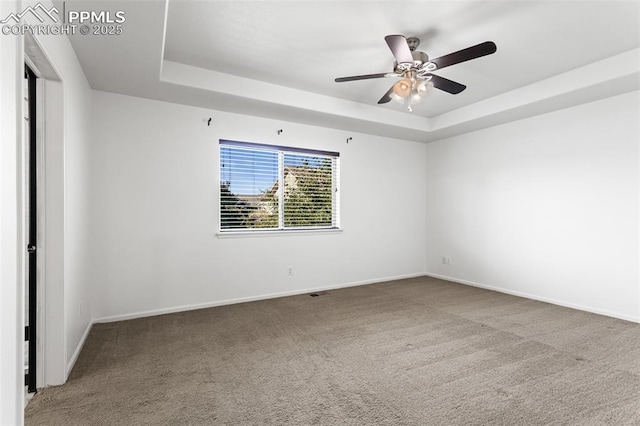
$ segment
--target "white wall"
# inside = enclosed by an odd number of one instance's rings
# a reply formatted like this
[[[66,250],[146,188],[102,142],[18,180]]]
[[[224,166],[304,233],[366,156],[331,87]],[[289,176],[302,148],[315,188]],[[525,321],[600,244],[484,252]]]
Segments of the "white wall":
[[[426,150],[427,178],[427,270],[429,274],[640,322],[639,245],[639,143],[639,94],[634,92],[428,144]],[[451,265],[442,265],[441,256],[451,257]]]
[[[44,220],[40,222],[45,227],[39,226],[39,231],[44,231],[43,235],[39,234],[38,261],[44,261],[44,281],[42,276],[38,277],[45,284],[44,299],[39,302],[44,304],[41,313],[44,346],[43,363],[44,382],[37,385],[52,385],[64,383],[68,372],[68,358],[65,344],[66,329],[64,317],[65,295],[65,181],[64,101],[63,84],[59,81],[46,80],[44,85],[44,133],[45,137],[44,150],[44,160],[41,165],[44,169],[44,184],[39,186],[39,190],[44,189]]]
[[[22,40],[17,37],[0,36],[0,52],[2,52],[0,63],[0,425],[14,425],[22,423],[23,414],[24,382],[22,345],[23,337],[23,298],[22,251],[19,247],[23,244],[21,205],[22,145],[21,141],[22,137]],[[0,16],[6,16],[19,11],[17,2],[4,2],[0,3]]]
[[[94,169],[97,174],[93,194],[99,215],[101,234],[94,243],[102,249],[94,306],[96,319],[121,318],[188,307],[209,305],[422,274],[424,270],[425,241],[415,236],[424,234],[425,179],[424,168],[425,145],[416,143],[202,109],[94,91]],[[341,153],[341,171],[342,233],[231,238],[217,238],[218,212],[218,139],[239,140],[337,151]],[[405,211],[395,203],[404,199],[412,207]],[[287,266],[293,266],[293,276],[287,276]],[[209,128],[205,121],[210,117],[214,118]]]

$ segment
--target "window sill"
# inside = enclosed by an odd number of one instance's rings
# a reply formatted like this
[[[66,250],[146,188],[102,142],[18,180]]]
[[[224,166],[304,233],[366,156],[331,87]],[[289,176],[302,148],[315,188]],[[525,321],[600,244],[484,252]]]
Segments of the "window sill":
[[[266,230],[244,231],[233,231],[217,232],[216,235],[218,239],[233,238],[262,237],[275,236],[296,236],[318,234],[337,234],[342,233],[342,229],[338,228],[327,228],[323,229],[303,229],[281,230]]]

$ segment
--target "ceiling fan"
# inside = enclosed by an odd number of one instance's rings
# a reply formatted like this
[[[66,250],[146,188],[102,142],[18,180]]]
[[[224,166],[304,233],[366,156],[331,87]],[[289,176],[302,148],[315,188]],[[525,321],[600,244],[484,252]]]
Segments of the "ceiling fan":
[[[406,102],[408,110],[412,112],[412,105],[422,102],[427,94],[433,87],[452,94],[457,94],[463,91],[467,86],[434,74],[432,72],[449,66],[495,53],[497,49],[495,43],[488,41],[430,60],[426,53],[416,50],[420,42],[420,38],[414,37],[405,38],[401,35],[387,35],[385,39],[395,59],[393,72],[335,78],[335,82],[342,82],[387,77],[401,77],[383,96],[378,102],[379,105],[393,100],[402,103]]]

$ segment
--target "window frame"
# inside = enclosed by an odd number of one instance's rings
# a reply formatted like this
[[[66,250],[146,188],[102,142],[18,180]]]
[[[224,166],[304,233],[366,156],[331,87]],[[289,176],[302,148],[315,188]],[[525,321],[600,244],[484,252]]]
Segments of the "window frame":
[[[340,221],[340,153],[331,151],[249,142],[245,142],[223,139],[219,139],[218,150],[218,218],[217,233],[218,237],[233,236],[250,236],[282,234],[304,234],[341,232]],[[277,180],[274,184],[278,184],[279,200],[285,200],[284,192],[285,186],[278,183],[284,181],[284,173],[285,167],[284,158],[287,154],[300,155],[306,155],[312,157],[322,157],[331,159],[331,188],[332,198],[331,225],[311,226],[285,226],[285,202],[278,202],[278,228],[222,228],[223,218],[221,191],[220,187],[223,182],[223,158],[222,151],[223,147],[228,147],[250,151],[254,150],[276,153],[278,159],[277,172]]]

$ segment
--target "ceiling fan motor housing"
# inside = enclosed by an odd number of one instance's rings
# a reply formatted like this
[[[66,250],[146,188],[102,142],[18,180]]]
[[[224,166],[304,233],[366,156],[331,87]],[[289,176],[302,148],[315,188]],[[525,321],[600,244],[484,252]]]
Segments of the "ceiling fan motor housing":
[[[405,39],[410,50],[411,51],[413,52],[418,47],[420,43],[420,39],[417,37],[409,37]]]
[[[412,53],[413,59],[413,63],[402,63],[398,64],[397,61],[394,61],[394,72],[401,74],[404,72],[412,70],[420,70],[425,63],[426,65],[429,61],[429,57],[426,53],[421,51],[414,50],[410,53]]]

